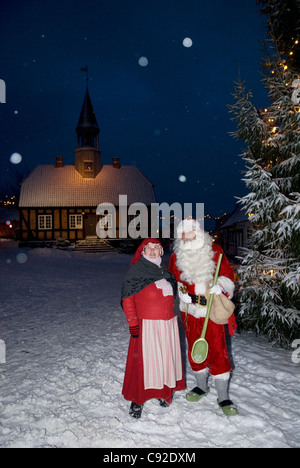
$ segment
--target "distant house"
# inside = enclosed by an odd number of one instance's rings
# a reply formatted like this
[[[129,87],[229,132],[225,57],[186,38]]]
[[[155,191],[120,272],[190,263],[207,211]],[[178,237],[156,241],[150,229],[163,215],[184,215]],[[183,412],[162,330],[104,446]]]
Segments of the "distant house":
[[[118,213],[119,205],[119,195],[126,195],[128,205],[138,202],[150,207],[155,200],[153,185],[136,166],[122,165],[119,158],[113,158],[112,165],[102,165],[98,139],[99,129],[88,91],[87,89],[76,130],[77,136],[77,148],[75,152],[75,165],[64,165],[62,156],[57,156],[53,165],[39,165],[33,171],[22,183],[19,203],[20,219],[20,243],[43,241],[52,241],[59,238],[65,238],[72,242],[96,236],[96,227],[100,217],[96,213],[97,206],[102,203],[109,203],[113,205]],[[120,237],[118,223],[116,229],[116,238]],[[130,216],[126,222],[130,223]]]
[[[234,257],[239,256],[243,247],[250,247],[251,243],[251,237],[253,229],[253,226],[249,220],[249,217],[241,205],[237,204],[235,210],[231,213],[221,218],[216,225],[214,233],[217,241],[222,247],[226,255],[234,259]]]
[[[19,214],[18,209],[14,206],[0,206],[0,238],[17,238],[19,229]]]

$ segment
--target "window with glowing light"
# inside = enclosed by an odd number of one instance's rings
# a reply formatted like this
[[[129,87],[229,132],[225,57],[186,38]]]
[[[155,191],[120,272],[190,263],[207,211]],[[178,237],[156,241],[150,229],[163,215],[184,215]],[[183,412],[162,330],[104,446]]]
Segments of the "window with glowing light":
[[[94,165],[93,161],[84,161],[84,165],[85,171],[93,171],[94,167]]]
[[[71,229],[81,229],[82,227],[82,215],[74,214],[73,214],[69,216],[69,225]]]
[[[52,229],[52,215],[39,215],[38,218],[38,229],[41,230],[48,230]]]
[[[105,229],[103,228],[111,229],[113,226],[113,219],[112,214],[106,214],[105,216],[100,219],[100,228]]]

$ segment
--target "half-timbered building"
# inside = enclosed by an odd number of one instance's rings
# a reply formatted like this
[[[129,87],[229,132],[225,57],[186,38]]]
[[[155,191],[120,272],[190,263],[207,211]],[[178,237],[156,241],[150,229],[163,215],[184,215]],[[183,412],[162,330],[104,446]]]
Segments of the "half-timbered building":
[[[151,204],[155,202],[153,185],[137,166],[122,165],[119,158],[114,158],[111,164],[102,164],[99,146],[99,129],[88,91],[87,89],[76,130],[77,136],[77,147],[75,151],[75,165],[65,165],[62,156],[57,156],[53,165],[38,165],[22,183],[19,203],[20,217],[20,243],[53,241],[59,238],[65,238],[72,242],[97,236],[96,229],[97,225],[103,219],[96,213],[98,205],[103,203],[112,204],[116,211],[115,239],[120,237],[118,219],[120,195],[126,196],[127,204],[140,203],[150,208]],[[104,219],[109,230],[109,216]],[[130,215],[126,220],[130,223]]]

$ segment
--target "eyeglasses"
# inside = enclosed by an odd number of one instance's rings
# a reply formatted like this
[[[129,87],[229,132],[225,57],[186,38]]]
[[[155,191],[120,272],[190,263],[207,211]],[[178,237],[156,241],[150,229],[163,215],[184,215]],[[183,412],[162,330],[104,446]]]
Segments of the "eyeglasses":
[[[144,247],[144,251],[149,250],[153,250],[158,251],[160,250],[160,246],[158,244],[152,245],[148,245],[150,244],[147,245]]]

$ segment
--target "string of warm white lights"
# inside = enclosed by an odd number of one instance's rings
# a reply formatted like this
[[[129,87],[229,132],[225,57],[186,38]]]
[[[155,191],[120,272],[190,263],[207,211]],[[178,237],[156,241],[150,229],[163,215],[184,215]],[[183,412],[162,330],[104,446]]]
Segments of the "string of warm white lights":
[[[211,219],[216,221],[217,220],[221,219],[222,217],[227,215],[227,213],[223,213],[223,214],[217,217],[211,216],[210,214],[206,214],[205,216],[201,218],[197,218],[198,221],[202,221],[206,219]],[[175,215],[170,215],[170,218],[174,218],[174,220],[179,221],[181,221],[181,218],[176,217]],[[165,220],[169,218],[167,218],[160,216],[161,221],[162,220]]]
[[[16,197],[14,196],[11,197],[5,200],[0,200],[0,205],[5,206],[12,205],[16,205],[17,203]],[[199,220],[197,221],[202,221],[206,219],[218,220],[227,215],[227,213],[223,213],[222,215],[216,217],[211,215],[212,214],[207,214],[201,218],[196,218]],[[182,219],[177,217],[171,213],[170,218],[174,218],[176,220],[180,220]],[[167,218],[160,216],[160,219],[163,220],[167,219]]]

